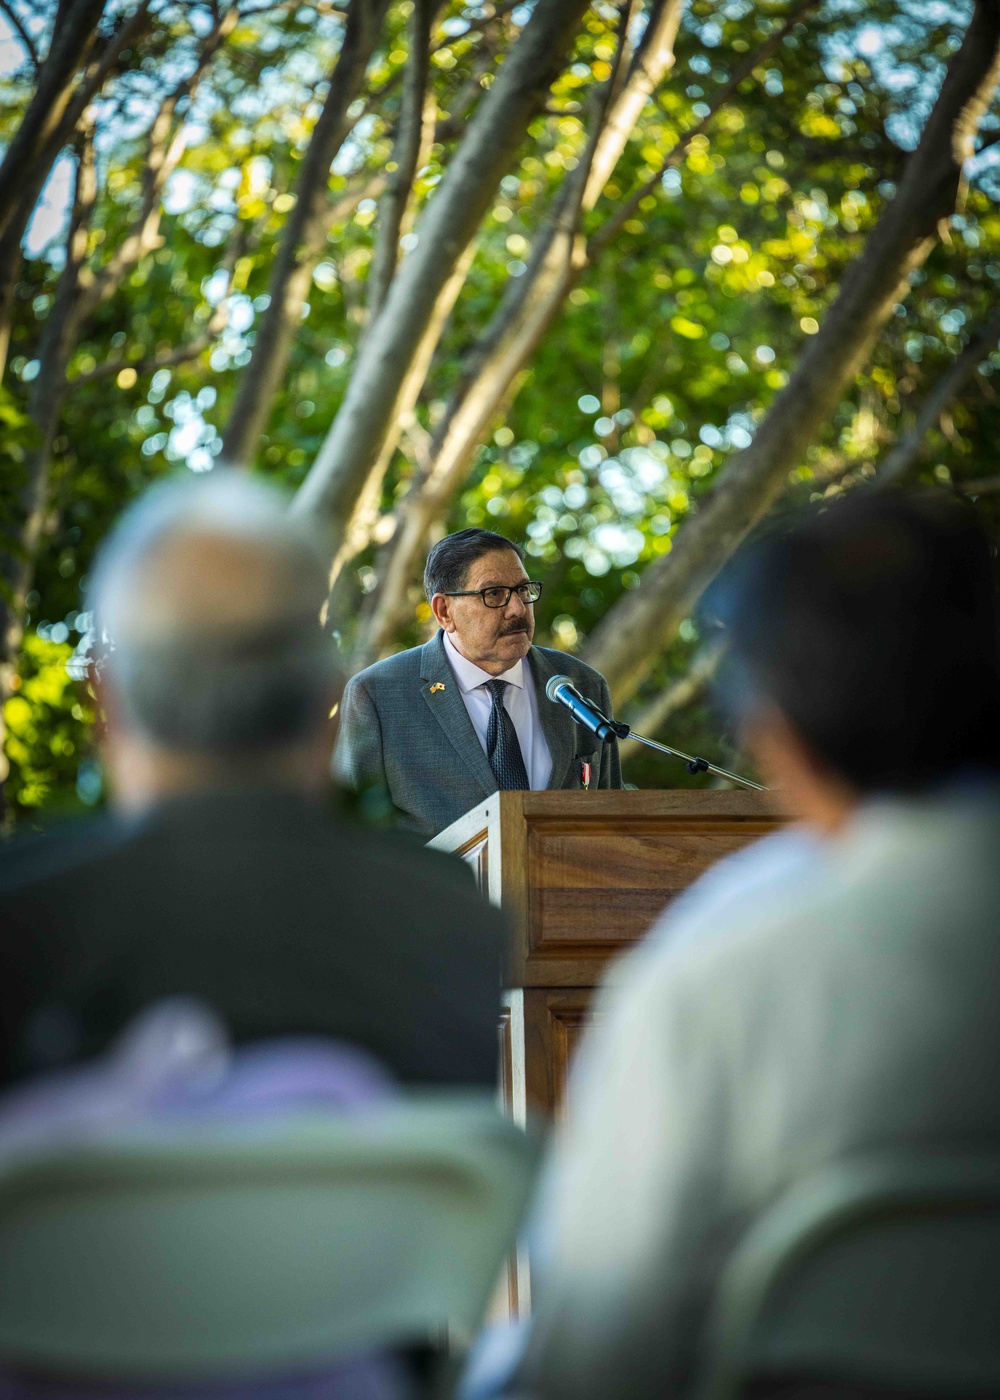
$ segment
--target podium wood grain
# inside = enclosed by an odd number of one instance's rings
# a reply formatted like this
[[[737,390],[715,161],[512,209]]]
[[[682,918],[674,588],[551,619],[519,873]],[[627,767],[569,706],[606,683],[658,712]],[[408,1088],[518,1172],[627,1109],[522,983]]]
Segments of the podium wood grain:
[[[501,1077],[506,1098],[518,1118],[531,1108],[550,1115],[562,1099],[569,1059],[586,1021],[591,991],[600,981],[608,961],[639,940],[660,912],[714,862],[781,824],[785,818],[764,795],[747,792],[662,790],[626,792],[498,792],[459,819],[430,843],[435,848],[456,853],[470,864],[484,893],[509,915],[510,933],[503,969],[505,1015]]]

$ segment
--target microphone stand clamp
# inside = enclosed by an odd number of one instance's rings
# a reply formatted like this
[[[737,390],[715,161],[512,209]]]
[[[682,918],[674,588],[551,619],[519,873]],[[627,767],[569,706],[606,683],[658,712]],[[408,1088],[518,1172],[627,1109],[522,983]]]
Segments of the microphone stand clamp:
[[[752,790],[768,791],[763,785],[714,764],[702,757],[691,755],[638,734],[627,724],[611,720],[607,720],[619,741],[630,737],[637,742],[683,761],[686,765],[688,772],[693,775],[702,772],[709,772]]]

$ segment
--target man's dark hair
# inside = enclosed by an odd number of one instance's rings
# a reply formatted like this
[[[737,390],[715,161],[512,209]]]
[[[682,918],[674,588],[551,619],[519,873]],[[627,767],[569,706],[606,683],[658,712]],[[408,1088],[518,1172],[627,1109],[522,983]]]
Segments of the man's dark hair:
[[[479,528],[468,528],[449,535],[438,541],[431,550],[426,562],[423,579],[426,597],[429,601],[435,594],[459,591],[464,588],[469,568],[479,557],[502,548],[511,549],[523,562],[524,552],[520,545],[494,532]]]
[[[828,766],[864,793],[918,791],[959,773],[1000,771],[1000,619],[994,562],[970,506],[945,493],[870,490],[835,502],[745,551],[714,589],[714,612],[727,628],[730,657],[720,682],[721,695],[738,721],[763,699],[773,701]]]

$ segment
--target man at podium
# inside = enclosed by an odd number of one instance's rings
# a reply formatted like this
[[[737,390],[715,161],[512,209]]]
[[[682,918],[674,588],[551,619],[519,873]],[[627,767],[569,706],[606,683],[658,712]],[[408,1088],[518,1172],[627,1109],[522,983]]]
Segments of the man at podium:
[[[535,604],[543,587],[525,572],[521,547],[502,536],[484,529],[464,529],[437,542],[426,561],[423,587],[440,630],[431,641],[374,664],[351,679],[343,699],[336,765],[341,778],[356,790],[384,792],[405,823],[431,837],[499,789],[621,788],[622,782],[616,743],[603,744],[575,721],[567,710],[545,698],[545,685],[553,675],[567,675],[580,693],[610,717],[610,697],[606,681],[597,671],[565,653],[532,645]]]

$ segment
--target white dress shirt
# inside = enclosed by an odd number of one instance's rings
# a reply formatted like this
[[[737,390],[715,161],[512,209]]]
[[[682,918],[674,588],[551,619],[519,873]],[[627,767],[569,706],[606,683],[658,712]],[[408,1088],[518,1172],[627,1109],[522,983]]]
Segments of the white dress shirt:
[[[513,723],[524,761],[530,788],[534,790],[546,789],[551,774],[552,758],[539,719],[537,698],[530,668],[525,659],[517,661],[514,666],[498,677],[491,676],[462,655],[454,645],[448,633],[443,633],[445,651],[459,686],[466,709],[483,749],[487,754],[487,734],[492,701],[487,685],[496,678],[508,683],[504,693],[504,705]]]

